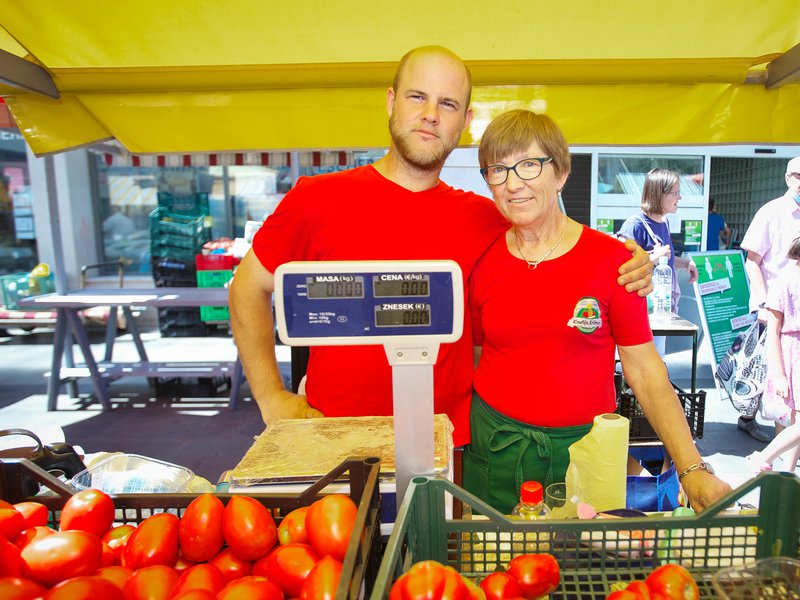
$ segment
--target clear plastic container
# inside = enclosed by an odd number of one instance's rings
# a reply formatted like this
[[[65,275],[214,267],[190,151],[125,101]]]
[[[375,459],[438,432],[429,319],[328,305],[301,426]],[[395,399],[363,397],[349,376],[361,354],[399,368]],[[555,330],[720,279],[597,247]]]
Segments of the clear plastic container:
[[[771,557],[755,561],[747,565],[721,569],[713,578],[712,584],[720,599],[729,600],[739,600],[759,598],[766,598],[778,600],[800,599],[800,560],[787,557]]]
[[[112,494],[159,493],[175,493],[183,491],[194,474],[190,469],[170,463],[134,454],[116,454],[99,461],[73,477],[71,483],[79,490],[93,488]]]
[[[512,509],[511,518],[522,520],[541,520],[551,518],[551,510],[545,503],[543,499],[543,487],[538,481],[528,481],[522,484],[520,491],[520,502]]]

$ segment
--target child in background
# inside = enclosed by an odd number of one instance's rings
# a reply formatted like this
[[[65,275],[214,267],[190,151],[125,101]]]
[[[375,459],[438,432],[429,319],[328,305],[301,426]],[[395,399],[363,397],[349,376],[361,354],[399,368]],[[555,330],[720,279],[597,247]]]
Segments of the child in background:
[[[746,459],[751,472],[772,470],[773,461],[785,451],[783,470],[794,471],[800,454],[800,421],[798,417],[800,394],[800,236],[793,240],[786,257],[798,262],[787,268],[769,289],[766,307],[769,311],[766,347],[768,371],[766,385],[762,401],[763,416],[774,420],[778,434],[764,450],[752,454]]]

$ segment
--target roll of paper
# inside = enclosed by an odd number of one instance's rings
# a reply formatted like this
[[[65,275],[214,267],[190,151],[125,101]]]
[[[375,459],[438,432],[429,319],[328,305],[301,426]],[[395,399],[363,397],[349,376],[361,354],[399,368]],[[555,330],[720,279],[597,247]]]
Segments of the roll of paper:
[[[626,486],[629,431],[629,420],[617,414],[606,413],[597,416],[589,433],[579,441],[569,447],[570,461],[566,474],[567,495],[572,494],[571,490],[579,490],[580,500],[591,505],[598,511],[618,509],[626,507]]]

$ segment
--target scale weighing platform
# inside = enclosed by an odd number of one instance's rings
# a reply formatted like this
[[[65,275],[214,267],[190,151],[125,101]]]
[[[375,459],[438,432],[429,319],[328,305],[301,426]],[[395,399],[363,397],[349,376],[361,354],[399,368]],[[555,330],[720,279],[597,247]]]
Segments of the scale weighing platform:
[[[278,333],[284,343],[291,346],[382,345],[392,368],[396,482],[398,507],[412,475],[434,474],[434,438],[433,367],[437,359],[440,343],[456,342],[462,336],[464,313],[463,278],[458,264],[448,260],[430,261],[344,261],[287,263],[277,268],[275,274],[275,305]]]

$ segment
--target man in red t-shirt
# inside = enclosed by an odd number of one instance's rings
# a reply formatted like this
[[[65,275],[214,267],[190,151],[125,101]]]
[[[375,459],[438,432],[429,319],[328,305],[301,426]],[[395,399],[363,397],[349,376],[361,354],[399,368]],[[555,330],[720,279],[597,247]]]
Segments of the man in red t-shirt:
[[[402,58],[386,100],[392,141],[388,153],[374,164],[349,171],[301,179],[256,234],[252,249],[240,263],[229,291],[232,325],[243,367],[265,423],[287,418],[392,414],[391,372],[382,347],[312,347],[305,396],[293,394],[284,388],[274,352],[274,324],[271,310],[275,268],[291,260],[352,260],[449,259],[459,262],[466,282],[476,261],[496,238],[509,227],[488,198],[451,188],[439,180],[440,169],[472,118],[470,73],[459,57],[443,47],[426,47],[413,50]],[[454,443],[458,446],[468,443],[472,369],[472,340],[468,319],[460,342],[442,345],[434,371],[435,412],[448,414],[454,425]],[[644,295],[650,288],[650,264],[646,253],[639,250],[620,270],[619,283]]]

